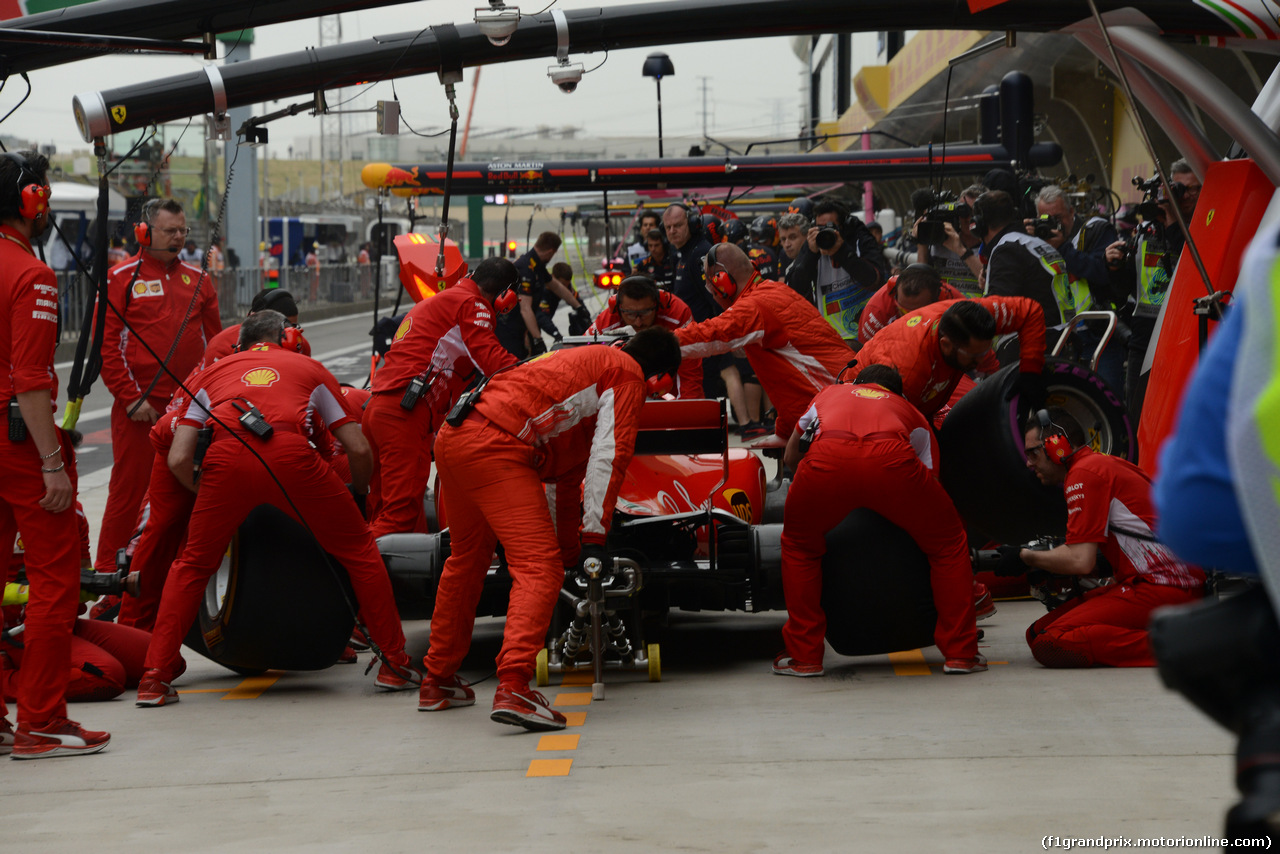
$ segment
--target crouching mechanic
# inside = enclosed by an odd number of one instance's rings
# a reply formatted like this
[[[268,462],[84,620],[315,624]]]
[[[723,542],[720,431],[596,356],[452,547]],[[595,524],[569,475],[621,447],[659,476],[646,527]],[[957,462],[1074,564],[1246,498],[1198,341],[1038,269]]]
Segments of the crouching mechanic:
[[[743,349],[764,390],[776,407],[775,435],[787,439],[815,393],[834,383],[835,377],[853,357],[853,351],[810,303],[786,285],[760,278],[744,251],[731,244],[716,244],[705,258],[706,289],[724,310],[719,316],[677,330],[683,358],[698,358]]]
[[[628,326],[637,332],[654,326],[670,330],[678,329],[693,322],[691,310],[685,302],[670,292],[661,291],[654,280],[646,276],[636,275],[624,279],[586,333],[591,336],[619,331]],[[679,399],[699,399],[703,397],[701,359],[684,359],[681,364],[674,391]]]
[[[1190,603],[1203,597],[1205,576],[1201,569],[1179,560],[1169,548],[1155,538],[1156,517],[1148,474],[1125,460],[1091,451],[1075,423],[1059,410],[1039,410],[1024,435],[1028,467],[1043,484],[1063,486],[1067,504],[1066,544],[1048,551],[1021,550],[1019,556],[1025,565],[1060,575],[1084,576],[1093,572],[1100,551],[1114,570],[1115,583],[1089,590],[1046,614],[1027,629],[1026,637],[1034,658],[1046,667],[1061,668],[1099,666],[1138,667],[1155,665],[1148,639],[1148,623],[1155,608]]]
[[[190,403],[175,432],[168,459],[173,475],[196,494],[185,548],[166,580],[137,698],[138,706],[161,706],[179,700],[171,684],[180,661],[178,649],[195,616],[206,583],[219,566],[227,543],[249,512],[259,504],[270,503],[306,525],[321,546],[345,567],[372,637],[384,654],[376,685],[387,690],[401,690],[415,683],[388,576],[369,531],[346,487],[305,437],[316,415],[346,450],[352,469],[352,492],[365,492],[373,462],[369,447],[333,376],[318,362],[280,347],[286,329],[284,316],[268,309],[246,319],[241,328],[240,352],[223,359],[201,372]],[[200,429],[213,421],[213,439],[204,455],[198,491],[194,480],[193,463]],[[268,437],[246,425],[241,419],[271,427]]]
[[[374,537],[401,532],[428,532],[423,502],[431,472],[433,437],[450,407],[478,372],[488,376],[517,361],[501,344],[495,333],[493,299],[518,282],[515,264],[503,257],[482,260],[471,276],[416,304],[401,323],[388,352],[385,365],[375,373],[370,401],[362,419],[362,428],[374,454],[375,466],[371,492],[375,509],[370,524]]]
[[[868,508],[909,533],[929,559],[931,588],[938,615],[934,638],[945,658],[944,673],[960,674],[987,671],[986,659],[977,651],[977,630],[972,588],[973,575],[964,525],[938,478],[939,462],[937,442],[925,417],[902,397],[902,379],[892,367],[873,365],[863,369],[852,384],[836,384],[819,392],[789,438],[783,461],[796,472],[787,496],[782,537],[782,575],[788,618],[782,630],[786,650],[773,661],[774,674],[808,677],[822,676],[826,618],[821,606],[822,559],[826,552],[826,534],[855,509]]]
[[[497,659],[498,686],[493,703],[491,719],[537,731],[565,728],[566,717],[551,709],[543,694],[528,688],[568,566],[595,558],[608,565],[611,559],[605,547],[620,483],[633,455],[640,409],[655,380],[673,377],[680,367],[680,350],[671,331],[650,327],[629,340],[621,349],[600,345],[558,350],[494,376],[465,415],[460,403],[436,438],[437,462],[451,535],[451,554],[444,565],[437,592],[418,710],[433,711],[474,704],[474,691],[455,674],[470,645],[477,605],[497,542],[502,543],[512,582],[502,648]]]

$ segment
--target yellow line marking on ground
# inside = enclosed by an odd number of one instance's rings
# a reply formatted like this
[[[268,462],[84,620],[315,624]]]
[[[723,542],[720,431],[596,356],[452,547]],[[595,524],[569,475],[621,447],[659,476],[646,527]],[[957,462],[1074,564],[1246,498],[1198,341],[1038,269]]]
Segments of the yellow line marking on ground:
[[[573,760],[569,759],[556,759],[550,760],[536,759],[531,761],[525,777],[545,777],[568,776]]]
[[[590,671],[582,671],[578,672],[565,672],[561,685],[565,687],[579,686],[580,687],[592,685],[594,677]]]
[[[254,699],[258,697],[279,680],[282,674],[277,673],[261,676],[247,678],[236,687],[227,693],[222,699],[229,700]]]
[[[578,746],[580,734],[559,734],[557,735],[544,735],[539,740],[536,750],[541,751],[555,751],[576,750]]]
[[[566,718],[567,726],[572,727],[577,727],[585,725],[586,716],[586,712],[563,712],[564,717]]]
[[[591,704],[592,694],[589,692],[574,692],[570,693],[558,693],[553,705],[558,706],[585,706]]]
[[[932,675],[930,668],[925,662],[924,654],[920,648],[915,650],[889,653],[888,656],[896,676],[917,676]]]

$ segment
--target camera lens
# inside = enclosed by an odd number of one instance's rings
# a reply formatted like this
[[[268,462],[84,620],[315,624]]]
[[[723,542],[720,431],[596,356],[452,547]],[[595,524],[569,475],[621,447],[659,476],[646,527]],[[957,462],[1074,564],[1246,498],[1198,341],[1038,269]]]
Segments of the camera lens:
[[[838,236],[838,232],[836,228],[832,226],[825,226],[820,229],[815,237],[815,244],[822,250],[829,250],[835,247]]]

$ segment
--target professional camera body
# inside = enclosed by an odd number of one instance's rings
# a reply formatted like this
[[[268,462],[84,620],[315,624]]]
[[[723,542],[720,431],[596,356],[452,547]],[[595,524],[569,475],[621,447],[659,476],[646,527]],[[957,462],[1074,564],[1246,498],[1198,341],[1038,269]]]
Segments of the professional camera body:
[[[1047,242],[1063,234],[1064,228],[1062,221],[1058,216],[1050,214],[1037,215],[1034,221],[1034,233],[1036,237]]]
[[[825,224],[818,227],[818,231],[814,239],[817,247],[821,250],[828,251],[834,248],[842,237],[840,227],[834,224]]]
[[[958,234],[961,230],[960,219],[971,219],[973,211],[969,204],[955,202],[942,202],[929,208],[917,228],[917,239],[921,244],[934,245],[945,243],[947,237],[944,224],[950,223]]]

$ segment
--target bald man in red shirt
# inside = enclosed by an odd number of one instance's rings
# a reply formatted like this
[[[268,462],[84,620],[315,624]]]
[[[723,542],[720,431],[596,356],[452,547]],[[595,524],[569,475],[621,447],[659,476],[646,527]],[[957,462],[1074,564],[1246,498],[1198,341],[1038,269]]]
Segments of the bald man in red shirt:
[[[275,311],[264,311],[246,320],[241,329],[241,351],[201,371],[191,401],[175,433],[168,464],[181,483],[194,490],[192,463],[199,428],[213,422],[213,439],[205,455],[186,545],[165,585],[137,699],[139,706],[162,706],[179,700],[171,684],[178,667],[180,644],[195,617],[199,600],[236,528],[256,505],[269,503],[303,522],[319,543],[346,569],[371,635],[385,656],[375,684],[390,691],[416,686],[387,573],[369,531],[344,484],[306,438],[318,417],[346,450],[352,468],[353,491],[363,493],[373,461],[367,444],[333,376],[319,362],[281,348],[286,319]],[[273,429],[268,438],[255,434],[240,419],[246,413],[255,413]]]
[[[822,559],[826,552],[826,534],[856,508],[870,509],[907,532],[930,560],[930,585],[938,615],[934,638],[945,658],[944,673],[973,673],[987,670],[985,658],[978,654],[976,619],[972,591],[973,576],[966,533],[957,511],[937,478],[940,457],[934,433],[922,414],[901,396],[901,379],[894,369],[878,365],[864,368],[852,384],[836,384],[818,393],[789,438],[784,460],[796,473],[787,496],[782,537],[782,576],[789,619],[782,629],[786,650],[776,658],[772,669],[779,675],[822,676],[826,618],[821,606]],[[807,434],[809,447],[802,457],[801,440]]]

